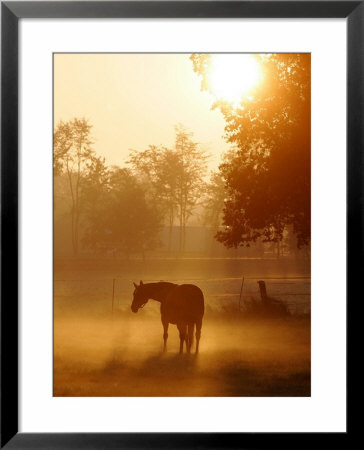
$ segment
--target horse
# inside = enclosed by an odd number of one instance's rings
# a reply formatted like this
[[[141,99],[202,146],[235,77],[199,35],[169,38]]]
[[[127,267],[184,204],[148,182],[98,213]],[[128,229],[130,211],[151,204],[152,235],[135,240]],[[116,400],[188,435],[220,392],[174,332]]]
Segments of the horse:
[[[160,309],[163,328],[163,336],[164,344],[163,351],[165,352],[167,348],[168,330],[169,324],[176,324],[179,331],[180,343],[179,353],[183,353],[183,346],[185,341],[188,354],[190,353],[193,342],[194,327],[196,326],[196,348],[195,352],[198,353],[202,324],[202,320],[204,313],[204,297],[200,288],[192,284],[184,284],[180,285],[168,282],[144,283],[140,280],[140,284],[133,283],[135,288],[131,308],[132,312],[137,313],[139,309],[144,307],[149,299],[155,300],[161,303]]]

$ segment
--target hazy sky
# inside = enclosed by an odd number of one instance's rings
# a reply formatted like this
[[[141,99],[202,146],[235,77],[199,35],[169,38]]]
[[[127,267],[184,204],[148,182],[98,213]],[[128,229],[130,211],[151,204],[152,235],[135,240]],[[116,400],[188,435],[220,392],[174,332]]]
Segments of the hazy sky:
[[[200,80],[194,71],[188,54],[57,54],[54,58],[54,114],[55,126],[60,119],[66,121],[75,117],[86,117],[93,126],[94,148],[99,155],[105,156],[108,164],[123,164],[126,159],[130,148],[144,150],[149,144],[174,146],[174,124],[181,123],[194,133],[196,141],[212,154],[211,166],[216,167],[219,162],[221,153],[229,147],[223,139],[225,121],[218,110],[211,110],[213,99],[210,93],[200,91]]]

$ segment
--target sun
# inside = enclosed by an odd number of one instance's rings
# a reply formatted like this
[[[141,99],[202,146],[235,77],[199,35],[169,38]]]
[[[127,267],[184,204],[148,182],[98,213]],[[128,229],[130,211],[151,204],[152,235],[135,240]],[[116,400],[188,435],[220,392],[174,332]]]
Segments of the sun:
[[[214,54],[211,58],[211,65],[209,73],[209,82],[211,90],[217,99],[227,101],[234,104],[239,104],[242,98],[248,95],[251,90],[262,80],[262,76],[261,65],[255,56],[251,54]]]

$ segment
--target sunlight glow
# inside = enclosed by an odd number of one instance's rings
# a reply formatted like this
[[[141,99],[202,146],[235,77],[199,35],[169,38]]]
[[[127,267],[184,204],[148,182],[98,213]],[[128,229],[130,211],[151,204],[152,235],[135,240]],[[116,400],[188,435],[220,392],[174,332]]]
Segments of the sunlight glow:
[[[238,104],[243,97],[248,95],[251,90],[262,80],[262,76],[261,67],[258,61],[254,55],[248,54],[218,54],[212,55],[211,67],[209,75],[210,87],[216,97],[220,100],[225,100],[234,104]]]

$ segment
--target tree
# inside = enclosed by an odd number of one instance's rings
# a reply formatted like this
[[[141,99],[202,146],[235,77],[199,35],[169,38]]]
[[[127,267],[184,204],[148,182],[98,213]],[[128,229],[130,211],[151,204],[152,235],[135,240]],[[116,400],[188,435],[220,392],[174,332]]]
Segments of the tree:
[[[159,213],[167,221],[169,228],[168,252],[171,248],[172,231],[177,207],[176,203],[177,187],[176,173],[178,172],[179,162],[178,156],[174,151],[162,146],[155,146],[151,145],[147,150],[140,152],[132,149],[128,162],[136,175],[146,187],[147,197]]]
[[[169,227],[168,251],[170,250],[173,225],[178,220],[180,233],[179,240],[179,250],[184,252],[186,236],[186,225],[204,191],[205,184],[204,179],[208,155],[192,139],[193,134],[189,132],[181,125],[177,125],[175,129],[176,135],[174,148],[170,149],[163,146],[150,146],[147,150],[139,152],[132,149],[128,162],[131,166],[134,174],[148,186],[148,197],[156,208],[164,218]]]
[[[260,238],[269,242],[278,242],[282,240],[283,229],[291,224],[299,247],[308,243],[310,239],[310,112],[310,54],[277,54],[259,56],[264,81],[253,89],[249,96],[242,99],[238,107],[220,99],[212,107],[220,109],[226,121],[225,139],[236,146],[235,155],[227,162],[223,162],[220,167],[220,172],[226,183],[227,191],[223,222],[226,230],[217,233],[217,238],[228,247],[250,244]],[[208,77],[211,55],[192,55],[193,68],[202,78],[201,89],[209,89]]]
[[[94,157],[94,153],[91,147],[92,143],[90,135],[92,127],[85,118],[81,119],[75,118],[67,122],[60,121],[54,132],[54,174],[66,174],[69,186],[71,198],[71,231],[73,252],[75,256],[78,254],[79,246],[79,230],[81,207],[81,190],[82,180],[90,160]]]
[[[209,225],[213,228],[217,230],[222,222],[222,218],[225,201],[225,184],[224,180],[221,175],[219,171],[212,171],[210,176],[210,180],[206,186],[206,197],[204,203],[204,223]]]
[[[214,238],[222,222],[225,197],[225,183],[219,171],[212,171],[210,175],[210,179],[206,186],[206,193],[203,204],[204,208],[203,215],[203,222],[205,226],[209,226],[212,229],[210,241],[210,251],[212,252],[216,242]]]
[[[104,216],[105,206],[108,202],[110,187],[110,169],[106,165],[103,157],[92,156],[86,165],[86,169],[82,184],[81,200],[85,226],[85,235],[82,242],[91,248],[96,248],[100,241],[104,239],[103,233],[105,228]]]
[[[110,247],[122,252],[128,257],[133,253],[140,252],[144,255],[146,251],[154,249],[159,245],[158,236],[160,225],[160,218],[158,212],[150,205],[146,199],[145,191],[128,169],[115,166],[107,172],[108,179],[100,191],[104,201],[97,203],[96,211],[89,210],[87,217],[88,221],[84,242],[89,247],[95,249],[102,247]],[[101,173],[101,180],[104,174]]]
[[[179,249],[182,253],[185,249],[186,237],[186,225],[194,210],[205,191],[206,185],[204,178],[206,172],[208,156],[205,151],[201,150],[196,142],[192,141],[193,134],[188,131],[180,124],[175,127],[176,136],[175,145],[175,151],[178,157],[178,169],[176,174],[177,188],[177,207],[180,230],[179,245]]]

